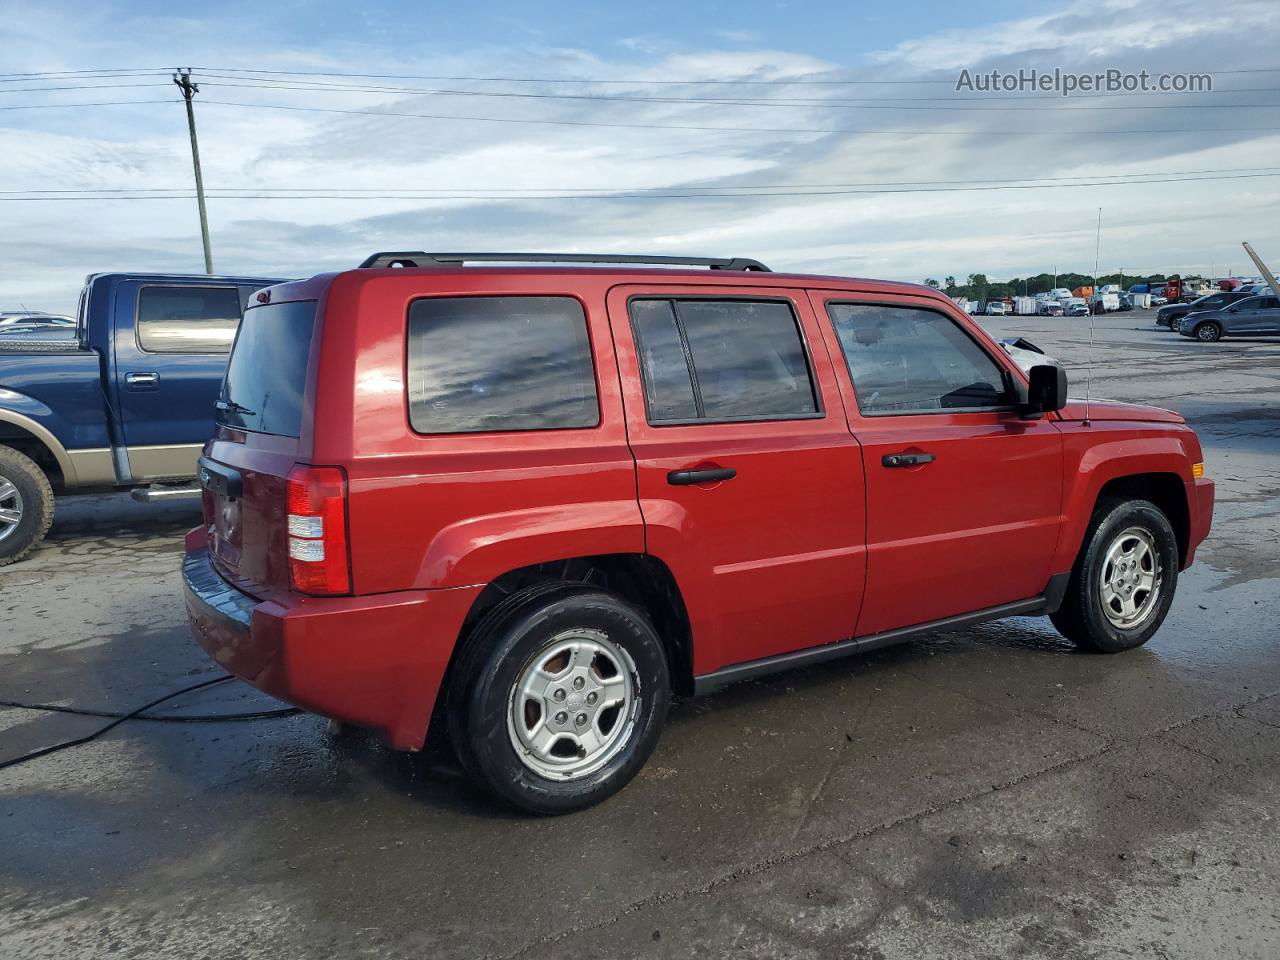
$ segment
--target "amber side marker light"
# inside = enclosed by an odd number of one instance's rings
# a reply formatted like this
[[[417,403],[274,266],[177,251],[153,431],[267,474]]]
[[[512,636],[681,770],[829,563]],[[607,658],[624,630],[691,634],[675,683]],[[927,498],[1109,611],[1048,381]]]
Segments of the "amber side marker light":
[[[1197,479],[1204,477],[1204,466],[1203,462],[1193,463],[1191,470],[1193,477]]]

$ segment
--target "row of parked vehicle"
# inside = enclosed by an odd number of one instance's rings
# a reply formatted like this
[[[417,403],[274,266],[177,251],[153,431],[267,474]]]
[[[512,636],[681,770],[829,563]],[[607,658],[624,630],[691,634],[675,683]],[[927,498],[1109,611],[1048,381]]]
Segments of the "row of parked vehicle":
[[[689,695],[951,628],[1012,615],[1048,615],[1062,634],[1088,650],[1115,653],[1145,644],[1169,612],[1178,577],[1210,530],[1214,492],[1196,435],[1176,412],[1124,403],[1068,401],[1062,367],[1035,363],[1027,371],[946,296],[922,285],[771,272],[755,259],[435,253],[376,253],[359,268],[271,286],[266,279],[104,275],[88,280],[75,342],[0,353],[0,496],[10,513],[7,559],[25,552],[56,484],[134,486],[197,471],[204,519],[186,538],[181,578],[194,638],[218,665],[271,694],[414,751],[443,724],[465,769],[492,792],[529,811],[560,814],[608,798],[639,772],[656,745],[673,695]]]
[[[1229,290],[1217,291],[1184,303],[1169,304],[1158,310],[1155,319],[1157,325],[1201,342],[1215,342],[1229,336],[1252,337],[1280,335],[1280,301],[1269,286],[1260,283]]]
[[[1163,296],[1146,293],[1134,293],[1121,290],[1118,285],[1107,285],[1096,291],[1091,286],[1073,289],[1057,288],[1031,296],[1007,297],[979,303],[971,301],[960,302],[961,307],[970,313],[979,313],[990,316],[1025,315],[1052,316],[1087,316],[1091,314],[1149,308],[1167,302]]]

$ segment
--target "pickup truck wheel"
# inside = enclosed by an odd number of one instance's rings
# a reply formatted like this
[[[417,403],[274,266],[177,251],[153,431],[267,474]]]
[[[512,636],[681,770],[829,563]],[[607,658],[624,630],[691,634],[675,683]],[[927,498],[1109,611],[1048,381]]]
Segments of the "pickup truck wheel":
[[[539,814],[562,814],[598,803],[624,787],[646,762],[660,735],[670,700],[669,674],[663,646],[646,616],[614,596],[585,585],[552,592],[535,587],[523,603],[520,594],[503,602],[504,609],[480,623],[455,667],[449,699],[449,728],[459,760],[473,777],[515,806]]]
[[[0,567],[16,562],[24,558],[45,536],[52,522],[54,511],[53,491],[47,477],[38,465],[24,454],[10,447],[0,446]]]
[[[1085,649],[1109,654],[1142,646],[1156,631],[1166,616],[1173,599],[1178,575],[1179,553],[1175,534],[1164,513],[1154,504],[1144,500],[1110,501],[1098,505],[1072,574],[1062,607],[1050,619],[1063,635]]]

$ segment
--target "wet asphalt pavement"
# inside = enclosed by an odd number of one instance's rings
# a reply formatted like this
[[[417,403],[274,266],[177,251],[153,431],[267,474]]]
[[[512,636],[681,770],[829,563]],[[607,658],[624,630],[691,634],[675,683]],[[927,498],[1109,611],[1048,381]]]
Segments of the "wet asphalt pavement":
[[[1150,328],[1149,313],[1099,319],[1091,393],[1179,409],[1199,430],[1219,495],[1213,533],[1184,577],[1167,623],[1146,648],[1111,658],[1077,653],[1042,619],[1011,619],[733,688],[711,698],[678,704],[651,763],[625,792],[594,810],[549,821],[513,814],[467,783],[444,748],[413,756],[389,753],[358,732],[331,739],[322,720],[306,715],[227,723],[130,722],[95,742],[0,772],[0,958],[263,957],[905,957],[1277,957],[1280,949],[1280,341],[1203,345]],[[182,533],[197,521],[191,505],[143,506],[112,496],[64,499],[49,542],[29,561],[0,571],[0,700],[122,710],[218,674],[189,639],[177,585]],[[102,719],[0,708],[0,760],[95,729]],[[1008,317],[990,321],[993,333],[1027,335],[1070,366],[1074,395],[1082,395],[1088,321]],[[236,682],[193,693],[160,709],[185,715],[270,709],[279,705]]]

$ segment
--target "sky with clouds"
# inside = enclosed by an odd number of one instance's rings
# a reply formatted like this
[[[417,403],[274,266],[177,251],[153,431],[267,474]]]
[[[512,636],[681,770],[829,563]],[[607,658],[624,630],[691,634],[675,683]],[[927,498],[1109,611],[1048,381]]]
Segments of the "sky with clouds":
[[[1103,208],[1101,271],[1248,273],[1242,239],[1280,265],[1280,176],[1280,139],[1280,68],[1280,9],[1275,0],[1078,0],[1074,2],[660,2],[621,4],[244,2],[180,8],[168,3],[0,2],[0,212],[0,306],[71,311],[85,274],[103,270],[202,271],[185,111],[164,69],[190,65],[200,88],[196,108],[216,270],[227,273],[295,277],[353,265],[375,249],[505,249],[750,256],[785,269],[911,280],[983,272],[996,279],[1054,270],[1092,271],[1097,208]],[[1053,69],[1211,73],[1211,94],[1061,97],[954,92],[958,71]],[[119,76],[23,78],[21,74],[111,69]],[[134,197],[170,190],[171,199],[88,199],[84,190]],[[1143,185],[1123,181],[1167,174],[1199,178]],[[980,181],[1005,181],[1019,188],[992,190]]]

